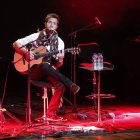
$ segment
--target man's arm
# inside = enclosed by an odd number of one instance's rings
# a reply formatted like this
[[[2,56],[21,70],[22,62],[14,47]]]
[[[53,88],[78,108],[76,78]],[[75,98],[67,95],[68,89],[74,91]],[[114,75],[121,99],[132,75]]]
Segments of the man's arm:
[[[14,45],[12,45],[16,52],[22,55],[25,55],[26,59],[29,60],[33,60],[34,58],[34,54],[35,56],[34,52],[30,51],[29,53],[28,50],[26,46],[28,44],[32,42],[38,38],[39,34],[40,33],[34,33],[30,35],[23,38],[19,39],[12,44]]]
[[[16,52],[22,55],[26,54],[28,52],[27,48],[21,45],[18,41],[18,40],[14,42],[12,46],[15,50]]]
[[[59,38],[58,39],[58,49],[61,50],[59,54],[58,52],[57,58],[58,56],[58,62],[56,68],[58,68],[62,66],[63,64],[64,54],[65,56],[64,50],[64,46],[65,48],[63,40]]]
[[[14,42],[13,45],[12,45],[16,52],[22,55],[25,55],[26,60],[33,60],[34,58],[34,54],[35,56],[34,52],[30,51],[29,53],[28,50],[26,47],[26,46],[21,45],[21,44],[18,40]]]

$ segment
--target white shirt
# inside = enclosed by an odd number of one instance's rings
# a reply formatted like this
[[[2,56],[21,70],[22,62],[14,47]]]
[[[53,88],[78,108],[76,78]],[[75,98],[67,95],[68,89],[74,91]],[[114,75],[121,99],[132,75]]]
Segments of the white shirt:
[[[17,40],[17,42],[21,44],[21,46],[24,46],[30,43],[32,43],[32,42],[37,40],[39,36],[39,32],[35,33],[34,33],[30,35],[23,38]],[[64,50],[64,44],[63,40],[59,37],[58,38],[58,50]],[[64,51],[61,51],[61,52],[57,54],[58,59],[60,57],[61,57],[61,61],[64,57]],[[46,46],[45,46],[48,51],[50,51],[50,45]]]

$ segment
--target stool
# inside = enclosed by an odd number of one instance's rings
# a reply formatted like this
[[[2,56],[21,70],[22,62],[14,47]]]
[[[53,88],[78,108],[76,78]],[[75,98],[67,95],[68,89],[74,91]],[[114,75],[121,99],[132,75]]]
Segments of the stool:
[[[44,112],[43,113],[43,118],[42,118],[44,122],[47,120],[47,114],[46,116],[47,113],[46,108],[48,111],[48,100],[47,89],[49,88],[53,89],[53,87],[51,83],[41,81],[35,80],[31,80],[31,83],[35,86],[42,88],[43,88],[44,93],[43,94],[42,99],[43,97],[43,108]]]

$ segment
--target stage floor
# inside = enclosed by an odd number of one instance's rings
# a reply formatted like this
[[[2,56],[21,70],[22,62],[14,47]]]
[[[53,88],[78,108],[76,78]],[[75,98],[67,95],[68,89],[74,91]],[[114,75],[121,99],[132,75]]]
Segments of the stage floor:
[[[4,101],[3,106],[3,110],[0,115],[3,116],[3,120],[1,117],[0,132],[0,139],[34,139],[32,140],[40,139],[44,139],[51,140],[56,138],[59,139],[65,139],[69,140],[76,139],[94,139],[92,138],[103,140],[110,140],[131,139],[136,140],[140,139],[140,105],[134,103],[118,101],[114,99],[114,101],[109,103],[106,99],[105,103],[101,101],[101,121],[98,120],[98,112],[95,107],[91,102],[86,105],[77,105],[76,111],[73,111],[73,107],[69,105],[64,105],[64,111],[60,112],[61,116],[67,119],[62,121],[54,122],[36,122],[37,118],[43,117],[43,102],[40,97],[31,100],[31,121],[28,121],[29,117],[28,113],[26,111],[26,99],[18,97],[9,97]]]

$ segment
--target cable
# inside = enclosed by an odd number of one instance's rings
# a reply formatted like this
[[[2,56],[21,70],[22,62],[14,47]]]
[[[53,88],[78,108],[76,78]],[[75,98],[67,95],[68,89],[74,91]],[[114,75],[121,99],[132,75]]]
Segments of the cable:
[[[1,106],[3,103],[6,92],[7,80],[8,78],[9,68],[12,63],[11,61],[8,65],[6,74],[6,78],[4,84],[3,95],[1,101]]]

